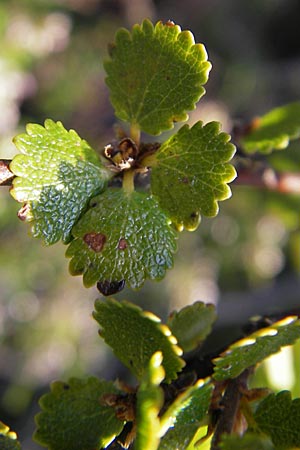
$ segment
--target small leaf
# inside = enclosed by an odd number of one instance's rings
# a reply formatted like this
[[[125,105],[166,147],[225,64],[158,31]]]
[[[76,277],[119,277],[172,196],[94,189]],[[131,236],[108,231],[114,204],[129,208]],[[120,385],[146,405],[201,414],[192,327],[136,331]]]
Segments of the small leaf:
[[[254,417],[260,430],[264,433],[270,436],[277,450],[300,448],[300,398],[292,400],[290,391],[283,391],[276,394],[271,394],[260,403],[255,413]]]
[[[213,388],[213,384],[208,380],[199,380],[196,384],[187,389],[184,393],[177,397],[177,398],[164,414],[161,420],[161,425],[164,429],[167,423],[169,429],[161,441],[159,448],[159,450],[168,450],[172,449],[183,450],[187,449],[191,443],[197,431],[201,426],[203,421],[207,414],[210,404]]]
[[[156,450],[158,447],[160,439],[160,424],[159,413],[163,403],[163,392],[159,385],[163,380],[165,376],[164,370],[162,366],[162,352],[156,352],[151,358],[148,366],[144,373],[137,395],[136,417],[137,419],[137,433],[134,448],[136,450]]]
[[[4,423],[0,421],[0,449],[3,450],[21,450],[21,446],[19,441],[17,440],[17,436],[15,432],[11,431],[10,431],[9,427],[4,424]]]
[[[149,363],[151,357],[156,351],[161,351],[163,355],[163,365],[166,375],[166,383],[177,377],[177,373],[181,370],[184,365],[183,361],[179,356],[182,352],[176,344],[177,342],[166,325],[162,325],[159,318],[128,302],[118,302],[112,299],[96,300],[93,316],[101,327],[100,334],[108,345],[112,348],[115,354],[132,372],[138,379],[142,378]]]
[[[173,312],[168,320],[167,324],[178,341],[181,348],[186,352],[195,349],[200,343],[204,341],[211,331],[212,326],[216,319],[216,313],[214,305],[201,302],[196,302],[192,305],[189,305],[177,312]]]
[[[281,107],[276,108],[272,110],[265,115],[259,118],[254,121],[253,129],[241,140],[241,144],[246,151],[250,153],[257,151],[264,153],[268,153],[275,149],[285,149],[289,144],[289,140],[300,138],[300,102],[294,102]]]
[[[180,232],[184,227],[190,230],[194,230],[198,227],[200,220],[200,214],[207,216],[215,216],[218,212],[218,201],[225,200],[231,196],[231,191],[227,184],[236,177],[235,169],[228,162],[233,156],[235,152],[235,146],[229,142],[230,136],[225,133],[220,133],[220,123],[212,122],[203,126],[201,122],[197,122],[191,129],[186,124],[171,138],[161,145],[152,162],[151,188],[153,193],[158,199],[162,209],[168,214],[175,225]]]
[[[108,75],[106,82],[110,90],[111,101],[119,118],[148,133],[154,135],[160,134],[161,131],[172,128],[174,122],[185,121],[188,117],[186,112],[195,108],[195,104],[205,92],[203,86],[207,81],[211,65],[207,60],[206,50],[202,44],[195,44],[193,36],[189,31],[181,31],[180,27],[170,22],[165,23],[159,22],[154,26],[149,20],[145,20],[141,25],[134,25],[131,33],[125,29],[121,29],[117,32],[114,45],[111,49],[111,59],[105,63],[105,68]]]
[[[67,131],[60,121],[56,123],[49,119],[45,123],[45,127],[35,124],[30,124],[26,126],[27,134],[19,134],[14,140],[15,145],[23,154],[16,155],[10,165],[10,170],[17,176],[13,181],[13,188],[10,194],[19,202],[26,202],[19,214],[19,219],[33,222],[32,231],[33,236],[43,238],[46,244],[50,245],[61,239],[65,242],[69,242],[71,229],[87,206],[89,199],[103,190],[109,176],[107,170],[102,166],[96,153],[85,141],[80,138],[74,130]]]
[[[40,400],[40,404],[42,411],[36,417],[37,430],[34,435],[35,441],[51,450],[98,450],[108,445],[121,431],[124,423],[116,418],[114,409],[101,403],[101,399],[104,394],[111,393],[119,393],[112,383],[98,379],[94,377],[91,377],[86,380],[82,380],[74,378],[70,379],[68,383],[58,381],[51,384],[51,392],[42,396]]]
[[[272,444],[269,439],[257,435],[252,433],[247,433],[242,436],[234,435],[235,434],[230,435],[224,434],[221,442],[219,445],[220,450],[275,450]]]
[[[234,343],[219,357],[213,360],[215,365],[214,374],[214,378],[219,381],[237,377],[241,373],[247,368],[260,362],[269,356],[279,351],[281,347],[293,344],[300,336],[300,320],[297,320],[297,316],[290,316],[277,322],[268,327],[259,330],[245,338]]]
[[[164,277],[166,269],[173,266],[173,254],[176,250],[176,232],[169,226],[167,217],[160,209],[155,199],[146,193],[138,192],[127,194],[121,189],[110,188],[91,201],[91,207],[73,229],[72,233],[76,239],[72,241],[65,255],[71,257],[70,266],[70,272],[74,275],[83,274],[84,286],[89,287],[98,282],[113,284],[125,280],[131,288],[136,289],[142,286],[146,278],[159,280]]]

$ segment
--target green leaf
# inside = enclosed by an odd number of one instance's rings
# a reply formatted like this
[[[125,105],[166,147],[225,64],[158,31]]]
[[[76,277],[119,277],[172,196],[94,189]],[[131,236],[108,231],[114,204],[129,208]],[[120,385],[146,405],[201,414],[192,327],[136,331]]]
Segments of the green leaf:
[[[0,421],[0,449],[3,450],[21,450],[21,446],[19,441],[17,440],[17,436],[15,432],[11,431],[10,431],[9,427],[4,424],[4,423]]]
[[[257,151],[264,153],[268,153],[275,149],[285,149],[289,144],[289,140],[300,138],[300,102],[294,102],[281,107],[276,108],[272,110],[265,115],[259,118],[254,121],[253,129],[241,140],[241,144],[246,151],[250,153]]]
[[[82,380],[75,378],[71,378],[68,383],[58,381],[51,384],[51,392],[42,396],[40,400],[40,404],[42,411],[36,417],[37,430],[34,435],[35,441],[51,450],[97,450],[108,445],[121,431],[123,427],[123,423],[115,417],[115,413],[114,409],[101,403],[101,398],[104,394],[111,393],[119,393],[112,383],[92,377],[86,380]]]
[[[219,381],[237,377],[241,373],[247,368],[260,362],[269,356],[279,351],[281,347],[293,344],[300,336],[300,320],[297,319],[297,316],[290,316],[273,324],[269,327],[264,328],[233,344],[219,357],[213,360],[215,365],[214,374],[214,378]]]
[[[159,318],[152,313],[143,311],[142,309],[128,302],[119,302],[113,299],[96,300],[93,316],[101,326],[100,335],[113,350],[118,359],[124,363],[138,379],[142,378],[149,363],[151,356],[158,351],[161,351],[163,355],[163,365],[165,372],[165,381],[169,382],[177,377],[177,373],[181,370],[184,365],[183,361],[179,356],[182,352],[176,344],[177,342],[167,326],[162,324]]]
[[[69,242],[71,229],[87,206],[89,199],[103,190],[109,176],[107,171],[101,164],[97,155],[84,140],[80,138],[74,130],[67,131],[60,121],[56,123],[48,119],[45,123],[45,127],[35,124],[29,124],[26,128],[27,134],[21,134],[15,137],[14,142],[16,146],[23,154],[16,155],[10,165],[10,170],[17,176],[13,181],[12,196],[19,202],[26,202],[19,214],[20,219],[33,223],[32,230],[33,236],[43,238],[46,244],[50,245],[61,239],[65,242]]]
[[[270,436],[277,450],[300,448],[300,398],[292,400],[290,391],[283,391],[277,394],[271,394],[260,403],[255,413],[254,417],[261,431]]]
[[[202,44],[195,44],[193,36],[189,31],[181,32],[181,28],[171,22],[164,23],[158,22],[154,27],[149,20],[145,20],[141,25],[134,25],[131,33],[125,29],[121,29],[117,32],[114,44],[111,49],[111,59],[105,63],[105,68],[108,75],[106,82],[110,90],[111,101],[119,118],[130,123],[135,127],[153,135],[158,135],[162,131],[172,128],[174,122],[187,120],[188,116],[186,112],[195,108],[195,104],[205,92],[203,86],[207,81],[211,65],[207,60],[206,50]]]
[[[200,301],[193,304],[194,305],[189,305],[177,312],[173,312],[169,318],[167,324],[176,338],[181,348],[186,352],[195,349],[200,343],[204,341],[211,331],[212,326],[216,319],[216,315],[215,306],[211,304],[206,304]]]
[[[227,184],[235,178],[236,174],[235,169],[228,162],[233,156],[235,152],[235,146],[228,142],[231,136],[220,131],[220,123],[212,122],[203,126],[202,122],[197,122],[191,129],[186,124],[179,131],[163,144],[152,159],[145,160],[145,164],[153,165],[151,179],[151,187],[153,194],[157,197],[162,208],[170,217],[172,221],[179,230],[185,228],[189,230],[196,229],[200,221],[200,214],[207,216],[215,216],[218,212],[218,201],[225,200],[231,196],[231,191]]]
[[[173,403],[164,414],[161,420],[161,426],[165,429],[167,424],[169,429],[162,439],[158,450],[186,450],[191,443],[198,429],[203,425],[203,421],[207,414],[210,404],[213,388],[213,384],[208,380],[198,380],[196,384],[187,389],[183,394],[179,395]]]
[[[220,450],[275,450],[272,444],[269,439],[262,437],[252,433],[247,433],[242,436],[234,435],[235,434],[229,435],[224,434],[221,442],[219,445]]]
[[[136,450],[156,450],[158,447],[160,439],[160,424],[159,413],[163,403],[163,391],[159,386],[165,377],[165,373],[162,364],[162,352],[156,352],[151,358],[148,366],[144,373],[137,395],[136,416],[137,433],[134,448]]]
[[[166,269],[173,266],[173,254],[176,250],[176,232],[170,227],[167,217],[160,209],[156,200],[150,195],[140,192],[125,193],[122,189],[111,188],[91,201],[91,207],[73,229],[72,233],[76,239],[72,241],[66,253],[67,257],[72,257],[70,264],[70,272],[74,275],[83,274],[83,282],[87,288],[99,281],[117,282],[124,279],[130,287],[136,289],[142,286],[146,278],[159,280],[164,277]]]

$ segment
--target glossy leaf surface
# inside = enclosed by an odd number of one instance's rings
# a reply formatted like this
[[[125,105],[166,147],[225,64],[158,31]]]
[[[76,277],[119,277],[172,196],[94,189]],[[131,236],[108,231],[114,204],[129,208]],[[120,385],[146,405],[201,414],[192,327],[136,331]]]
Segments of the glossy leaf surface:
[[[198,227],[201,215],[213,217],[218,213],[218,201],[225,200],[231,196],[231,191],[227,183],[231,182],[236,176],[235,170],[232,165],[228,164],[235,152],[234,144],[229,143],[230,136],[220,131],[220,124],[216,122],[211,122],[203,126],[202,122],[198,122],[191,128],[187,125],[183,126],[175,135],[163,143],[153,159],[146,160],[145,164],[152,165],[151,186],[153,194],[157,197],[162,208],[169,216],[178,230],[186,229],[193,230]]]
[[[233,344],[219,357],[213,361],[215,365],[214,374],[214,378],[219,381],[237,377],[241,373],[247,368],[253,366],[269,356],[279,351],[281,347],[293,344],[300,336],[300,320],[295,316],[290,316],[256,332],[243,339],[238,341]]]
[[[162,131],[172,128],[174,122],[188,120],[187,111],[194,109],[196,103],[205,92],[203,86],[207,81],[211,65],[207,60],[206,50],[202,44],[195,44],[193,36],[189,31],[181,31],[180,27],[170,22],[165,23],[159,22],[154,26],[149,20],[145,20],[141,25],[134,25],[131,32],[125,29],[121,29],[116,33],[115,42],[111,49],[111,60],[106,62],[105,67],[108,76],[106,81],[109,88],[111,101],[119,118],[152,135],[157,135]]]
[[[147,278],[159,280],[164,277],[166,269],[173,266],[173,254],[176,250],[176,232],[170,227],[166,215],[161,211],[157,202],[153,197],[145,193],[137,192],[127,194],[121,189],[115,189],[111,188],[91,201],[90,208],[71,231],[75,238],[71,243],[65,255],[72,258],[70,262],[70,272],[74,275],[83,274],[84,286],[89,287],[98,282],[108,282],[113,283],[125,280],[130,287],[135,289],[140,288]]]
[[[184,450],[188,448],[192,441],[203,420],[206,416],[209,408],[213,389],[213,385],[208,381],[200,380],[194,385],[187,389],[183,394],[179,395],[164,414],[161,420],[163,427],[167,424],[169,429],[162,439],[158,450],[168,450],[173,449]]]
[[[107,170],[102,166],[96,152],[73,130],[67,131],[60,122],[55,123],[48,118],[43,126],[35,124],[29,124],[26,128],[27,133],[18,135],[14,140],[15,145],[22,153],[15,156],[10,166],[11,171],[17,176],[13,181],[12,196],[19,202],[25,202],[24,206],[19,213],[19,218],[32,223],[32,235],[43,239],[47,245],[52,244],[61,239],[65,242],[69,241],[72,228],[87,205],[90,198],[100,192],[104,187],[109,176]]]
[[[119,360],[123,362],[139,380],[143,377],[152,355],[158,351],[161,351],[163,356],[163,367],[165,371],[165,381],[169,382],[177,377],[177,373],[181,370],[184,365],[183,361],[179,356],[182,352],[176,344],[176,340],[166,325],[161,324],[160,319],[153,314],[145,311],[135,305],[125,301],[119,302],[113,299],[108,299],[104,300],[97,300],[95,304],[95,312],[92,314],[101,327],[100,334],[112,349]]]

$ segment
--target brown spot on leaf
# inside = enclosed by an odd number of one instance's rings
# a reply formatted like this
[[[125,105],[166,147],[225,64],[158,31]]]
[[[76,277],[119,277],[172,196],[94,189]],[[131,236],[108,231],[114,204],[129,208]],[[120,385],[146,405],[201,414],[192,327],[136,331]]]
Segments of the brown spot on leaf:
[[[197,218],[199,214],[196,212],[194,212],[190,214],[190,216],[192,219],[196,219]]]
[[[128,245],[126,240],[124,239],[126,238],[121,238],[119,241],[118,245],[118,249],[120,250],[124,250],[126,249]]]
[[[175,24],[172,20],[168,20],[165,24],[165,26],[172,27],[176,26],[175,25]]]
[[[189,184],[189,180],[188,177],[184,177],[180,180],[185,184]]]
[[[103,248],[106,241],[106,237],[104,234],[100,233],[91,232],[84,235],[83,239],[84,241],[88,246],[90,248],[97,253],[102,251]]]
[[[121,291],[125,286],[125,280],[117,281],[113,281],[106,280],[102,281],[97,282],[97,289],[105,296],[109,296],[117,293]]]
[[[30,205],[27,203],[26,202],[18,212],[17,214],[18,218],[22,221],[26,221],[28,213],[30,209]]]

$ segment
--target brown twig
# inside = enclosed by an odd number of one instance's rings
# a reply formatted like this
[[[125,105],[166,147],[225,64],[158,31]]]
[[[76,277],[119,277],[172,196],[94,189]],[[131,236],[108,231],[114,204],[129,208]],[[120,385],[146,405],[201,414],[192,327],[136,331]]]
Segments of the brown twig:
[[[0,159],[0,186],[10,186],[12,185],[12,181],[14,177],[14,174],[10,171],[9,166],[9,165],[11,162],[11,160],[5,159]]]
[[[252,368],[247,369],[234,379],[229,380],[220,404],[219,417],[216,425],[211,443],[211,447],[210,450],[219,450],[219,445],[223,435],[226,434],[230,434],[237,430],[238,422],[241,419],[240,414],[240,404],[245,390],[247,390],[247,383],[249,376],[252,372]]]
[[[234,182],[236,185],[251,186],[265,189],[282,193],[293,194],[300,194],[300,173],[288,172],[277,172],[270,167],[266,167],[258,171],[253,171],[247,168],[242,168],[238,169],[238,177]]]

